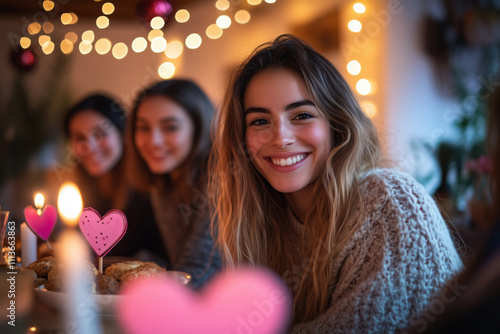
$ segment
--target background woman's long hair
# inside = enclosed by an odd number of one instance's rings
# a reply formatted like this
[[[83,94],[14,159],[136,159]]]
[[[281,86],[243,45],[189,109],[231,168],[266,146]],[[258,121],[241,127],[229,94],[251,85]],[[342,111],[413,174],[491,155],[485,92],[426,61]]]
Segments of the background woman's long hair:
[[[156,83],[142,91],[136,98],[130,119],[127,138],[128,152],[127,158],[130,182],[134,188],[147,192],[152,187],[157,187],[163,190],[167,189],[173,193],[179,202],[187,203],[192,200],[193,187],[205,193],[207,178],[206,174],[209,152],[211,147],[210,126],[214,111],[212,103],[199,86],[190,80],[180,79],[171,79]],[[147,165],[140,155],[134,143],[135,131],[135,123],[137,119],[137,113],[140,103],[146,99],[155,96],[161,96],[171,99],[181,106],[188,114],[194,125],[193,147],[185,162],[178,167],[181,172],[179,179],[174,183],[168,174],[164,175],[156,175],[151,173]]]
[[[329,304],[328,284],[332,281],[332,268],[335,256],[342,247],[358,222],[349,220],[356,210],[362,209],[361,195],[357,185],[361,174],[379,164],[380,151],[376,132],[372,123],[361,110],[348,85],[331,63],[305,43],[292,36],[279,36],[274,42],[262,45],[236,70],[229,84],[222,107],[215,119],[214,144],[210,162],[210,193],[214,195],[213,202],[218,221],[216,226],[217,242],[224,260],[229,267],[244,263],[266,265],[280,274],[287,282],[294,295],[294,322],[302,322],[313,319],[326,310]],[[325,168],[315,182],[316,205],[304,222],[304,232],[300,246],[293,239],[292,225],[287,220],[287,206],[283,195],[272,188],[253,166],[245,145],[244,94],[251,79],[258,73],[269,68],[287,69],[296,73],[303,79],[315,105],[330,123],[332,148]],[[301,253],[292,252],[301,247]]]

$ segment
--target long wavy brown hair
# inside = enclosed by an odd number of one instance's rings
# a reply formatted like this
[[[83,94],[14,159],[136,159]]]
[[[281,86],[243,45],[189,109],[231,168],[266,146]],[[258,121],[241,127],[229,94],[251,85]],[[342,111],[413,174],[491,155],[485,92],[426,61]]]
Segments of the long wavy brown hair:
[[[213,226],[219,248],[227,266],[232,267],[242,264],[264,265],[276,271],[288,284],[294,296],[294,321],[298,323],[313,319],[326,310],[329,304],[328,286],[333,280],[333,259],[359,222],[352,221],[353,212],[363,207],[358,182],[362,173],[377,166],[380,160],[380,150],[375,128],[360,108],[348,85],[341,75],[329,61],[304,42],[291,35],[282,35],[272,42],[261,45],[234,72],[228,86],[222,106],[214,120],[214,142],[209,164],[210,192],[213,196],[214,215],[219,221]],[[332,149],[326,164],[314,185],[317,196],[314,200],[315,205],[308,214],[304,222],[304,233],[298,245],[288,218],[287,205],[283,194],[272,188],[253,166],[245,145],[244,95],[249,83],[256,74],[264,70],[274,68],[291,70],[302,78],[315,105],[329,122],[331,135]]]

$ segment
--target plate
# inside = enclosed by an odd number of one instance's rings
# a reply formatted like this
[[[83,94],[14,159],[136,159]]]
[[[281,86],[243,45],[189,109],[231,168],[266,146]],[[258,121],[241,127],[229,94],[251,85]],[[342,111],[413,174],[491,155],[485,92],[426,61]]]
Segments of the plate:
[[[92,296],[91,302],[99,313],[104,316],[113,316],[115,313],[117,303],[126,296],[118,295],[93,294]],[[63,309],[65,306],[65,300],[67,297],[67,293],[63,292],[47,290],[43,284],[35,289],[35,293],[42,302],[55,309]],[[191,275],[183,272],[175,271],[167,271],[167,273],[170,277],[174,277],[180,283],[184,285],[188,284],[191,279]]]

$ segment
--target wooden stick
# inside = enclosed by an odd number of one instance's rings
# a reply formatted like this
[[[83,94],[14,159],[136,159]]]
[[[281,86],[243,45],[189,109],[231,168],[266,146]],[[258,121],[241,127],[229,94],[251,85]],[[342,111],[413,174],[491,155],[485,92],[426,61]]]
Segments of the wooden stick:
[[[103,272],[103,257],[99,257],[99,272],[102,276]]]

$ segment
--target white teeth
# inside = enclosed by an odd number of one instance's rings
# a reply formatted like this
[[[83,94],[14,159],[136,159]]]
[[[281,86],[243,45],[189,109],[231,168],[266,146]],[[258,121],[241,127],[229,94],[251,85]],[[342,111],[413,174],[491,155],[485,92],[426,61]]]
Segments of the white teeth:
[[[301,161],[305,158],[306,155],[305,154],[301,154],[293,157],[289,157],[285,159],[283,158],[271,158],[272,163],[279,166],[289,166]]]

